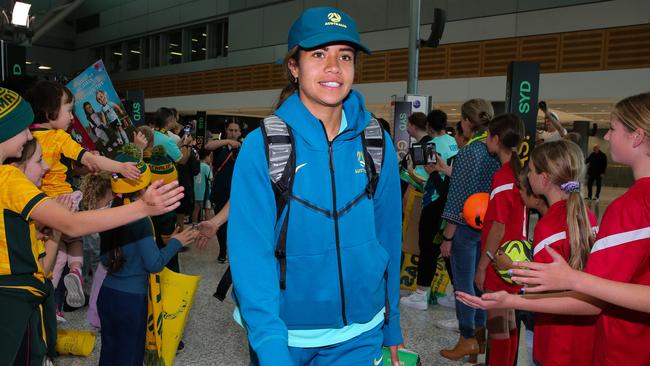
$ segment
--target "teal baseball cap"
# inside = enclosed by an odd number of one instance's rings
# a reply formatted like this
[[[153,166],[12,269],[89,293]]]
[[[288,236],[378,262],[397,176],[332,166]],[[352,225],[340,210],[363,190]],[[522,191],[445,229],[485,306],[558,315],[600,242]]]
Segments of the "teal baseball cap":
[[[370,51],[365,45],[361,43],[360,38],[355,21],[347,14],[337,8],[329,7],[314,7],[306,10],[293,24],[290,29],[288,37],[288,49],[291,49],[297,45],[303,48],[309,49],[322,45],[335,42],[345,42],[353,44],[358,49],[370,55]]]

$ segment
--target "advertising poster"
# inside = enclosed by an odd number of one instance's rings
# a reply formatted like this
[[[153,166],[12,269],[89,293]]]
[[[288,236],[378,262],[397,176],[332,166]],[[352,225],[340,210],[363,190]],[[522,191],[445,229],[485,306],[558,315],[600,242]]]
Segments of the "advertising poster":
[[[96,149],[106,156],[113,157],[119,148],[131,140],[134,132],[134,127],[131,119],[116,92],[102,61],[98,60],[66,85],[74,95],[75,102],[73,111],[80,124],[73,124],[73,127],[81,125],[85,131],[72,131],[73,136],[76,133],[83,138],[89,137],[92,143],[86,143],[82,145],[95,145]]]

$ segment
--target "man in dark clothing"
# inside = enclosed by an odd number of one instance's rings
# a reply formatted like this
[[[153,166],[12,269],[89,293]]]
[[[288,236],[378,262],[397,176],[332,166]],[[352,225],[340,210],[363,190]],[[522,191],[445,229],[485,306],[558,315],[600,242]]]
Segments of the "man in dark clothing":
[[[596,189],[595,200],[598,201],[601,190],[602,180],[602,176],[605,172],[607,167],[607,159],[606,155],[600,149],[599,145],[595,145],[591,154],[587,157],[586,162],[588,165],[587,173],[588,179],[588,195],[587,199],[590,200],[592,199],[592,187],[595,180],[596,183]]]
[[[213,172],[214,180],[210,199],[213,205],[214,213],[219,212],[230,199],[231,183],[236,158],[239,151],[239,140],[241,136],[241,129],[238,123],[234,121],[229,121],[225,127],[225,139],[221,141],[233,141],[215,149],[213,155]],[[221,225],[216,233],[220,248],[217,260],[220,263],[224,263],[226,259],[227,246],[226,242],[227,238],[227,225]]]
[[[179,185],[183,186],[186,193],[181,201],[180,206],[176,209],[177,217],[177,225],[183,231],[186,217],[190,217],[194,208],[194,195],[192,194],[194,191],[194,176],[200,173],[200,162],[197,151],[194,148],[195,142],[192,137],[189,141],[189,156],[186,163],[177,165]]]

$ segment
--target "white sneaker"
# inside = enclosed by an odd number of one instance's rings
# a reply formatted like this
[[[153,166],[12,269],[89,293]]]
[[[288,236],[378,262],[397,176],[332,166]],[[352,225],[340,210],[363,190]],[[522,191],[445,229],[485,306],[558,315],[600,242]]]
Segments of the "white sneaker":
[[[417,290],[409,295],[400,299],[400,304],[414,309],[421,310],[427,310],[428,306],[428,291]]]
[[[459,324],[457,318],[454,317],[454,318],[436,321],[435,324],[437,327],[448,330],[459,332]]]
[[[455,297],[452,295],[446,295],[446,296],[438,298],[437,299],[437,303],[442,306],[448,308],[455,309]]]

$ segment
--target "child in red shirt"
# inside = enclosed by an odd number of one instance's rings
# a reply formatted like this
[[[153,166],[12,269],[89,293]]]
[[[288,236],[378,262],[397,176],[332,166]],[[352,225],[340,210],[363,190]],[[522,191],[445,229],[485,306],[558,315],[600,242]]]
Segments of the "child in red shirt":
[[[526,240],[526,230],[525,226],[527,213],[517,188],[516,179],[521,168],[521,164],[517,154],[518,148],[524,134],[524,128],[522,120],[516,114],[504,114],[494,118],[488,125],[487,150],[498,157],[502,166],[495,174],[492,181],[490,199],[487,210],[482,231],[482,250],[475,278],[475,284],[480,290],[491,292],[502,290],[512,293],[518,293],[520,286],[505,282],[498,274],[486,252],[490,252],[494,257],[502,243],[512,240]],[[514,309],[494,309],[487,312],[487,326],[489,337],[489,364],[493,366],[509,366],[513,365],[518,343]]]
[[[543,195],[549,201],[549,209],[536,225],[533,240],[534,245],[533,258],[535,262],[549,262],[553,260],[544,248],[550,246],[557,251],[577,270],[583,270],[592,244],[597,221],[595,215],[587,209],[580,195],[580,186],[579,181],[584,171],[584,157],[580,149],[576,144],[566,141],[543,143],[532,152],[529,176],[531,185],[535,193]],[[595,317],[581,317],[535,313],[534,359],[544,365],[588,366],[591,362],[595,321]]]

